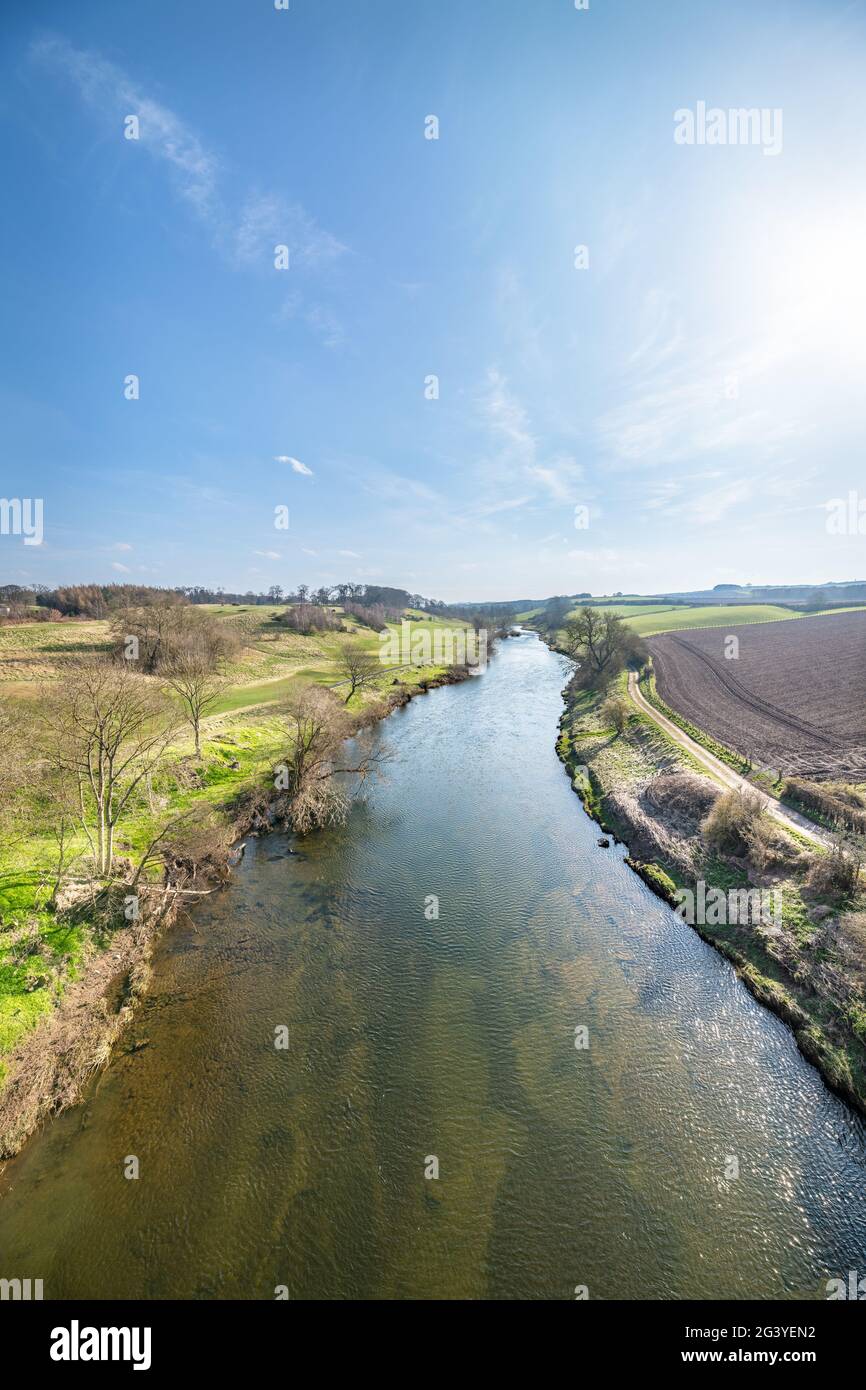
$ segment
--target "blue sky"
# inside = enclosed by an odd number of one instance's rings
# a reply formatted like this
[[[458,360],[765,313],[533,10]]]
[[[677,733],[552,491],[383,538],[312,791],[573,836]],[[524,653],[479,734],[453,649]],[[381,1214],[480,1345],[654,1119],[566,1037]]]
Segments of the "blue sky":
[[[866,21],[863,4],[769,0],[591,0],[588,12],[565,0],[293,0],[285,13],[266,0],[7,2],[3,8],[2,109],[4,311],[2,496],[44,498],[44,544],[0,535],[2,581],[55,583],[119,579],[251,589],[353,580],[390,583],[449,600],[686,588],[730,581],[815,583],[866,576],[866,536],[827,534],[826,502],[866,486],[863,455],[866,283],[864,164]],[[784,147],[677,145],[673,112],[698,105],[781,109]],[[290,269],[274,268],[274,246],[289,246]],[[140,399],[124,399],[124,378],[140,377]],[[123,138],[127,115],[139,116],[140,140]],[[289,507],[290,529],[274,528],[277,506]],[[439,140],[424,139],[427,116],[439,118]],[[575,246],[588,246],[589,268],[575,268]],[[424,398],[428,376],[439,377],[439,399]],[[575,527],[575,506],[588,508],[588,527]]]

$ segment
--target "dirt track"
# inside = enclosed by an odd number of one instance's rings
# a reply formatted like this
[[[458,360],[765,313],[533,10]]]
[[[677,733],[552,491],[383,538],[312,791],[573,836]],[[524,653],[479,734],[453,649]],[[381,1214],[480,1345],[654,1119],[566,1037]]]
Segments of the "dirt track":
[[[666,735],[683,748],[715,778],[729,788],[747,790],[760,796],[770,814],[786,828],[803,834],[816,843],[826,845],[830,843],[830,837],[805,818],[793,810],[781,807],[780,803],[757,789],[733,769],[704,748],[647,701],[640,690],[635,673],[630,671],[628,681],[629,694],[638,708],[664,731]]]

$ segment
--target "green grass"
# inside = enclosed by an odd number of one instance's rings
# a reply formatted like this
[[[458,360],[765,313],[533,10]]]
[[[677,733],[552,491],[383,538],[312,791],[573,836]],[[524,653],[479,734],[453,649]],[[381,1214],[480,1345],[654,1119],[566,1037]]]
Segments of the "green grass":
[[[647,636],[671,631],[690,630],[723,626],[740,626],[748,624],[787,620],[799,616],[788,610],[775,605],[745,604],[741,605],[718,605],[690,608],[680,607],[649,614],[644,613],[628,618],[628,626],[640,635]]]
[[[676,612],[677,610],[673,605],[665,604],[654,605],[650,604],[636,604],[624,601],[620,602],[595,604],[590,605],[594,610],[613,613],[628,618],[637,618],[646,617],[662,613]],[[577,612],[582,605],[578,605],[572,612],[570,616]]]
[[[286,750],[287,730],[279,705],[299,682],[311,681],[329,686],[342,680],[337,661],[346,641],[358,640],[373,653],[380,649],[379,633],[352,623],[352,634],[322,633],[305,636],[277,627],[271,620],[285,605],[209,605],[209,611],[243,629],[243,646],[230,671],[232,682],[203,722],[203,763],[194,763],[191,731],[184,725],[152,780],[153,805],[143,787],[117,834],[117,854],[136,862],[157,829],[176,813],[198,806],[209,808],[220,818],[230,819],[230,806],[239,793],[264,778]],[[87,921],[58,920],[46,907],[56,846],[47,832],[1,846],[0,855],[0,1054],[9,1052],[29,1029],[53,1007],[89,953],[105,946]],[[0,628],[0,680],[4,699],[37,700],[46,682],[59,677],[65,664],[76,655],[108,646],[108,623],[32,623]],[[350,710],[394,689],[394,682],[411,687],[440,675],[442,667],[420,666],[398,671],[382,667],[382,677],[369,692],[354,695]],[[427,635],[466,624],[437,619],[411,624],[410,633],[422,629]],[[69,848],[81,858],[88,849],[82,832]],[[0,1086],[6,1070],[0,1057]]]
[[[612,612],[625,618],[630,628],[641,636],[650,636],[672,631],[695,630],[704,628],[735,627],[757,623],[799,619],[804,617],[827,616],[842,612],[863,611],[866,606],[853,606],[848,608],[818,610],[814,613],[797,611],[772,604],[700,605],[638,605],[622,602],[590,605],[595,609]],[[581,605],[576,605],[569,617],[578,612]]]
[[[639,682],[640,691],[649,703],[697,743],[742,776],[746,776],[752,769],[752,765],[746,757],[716,740],[708,733],[688,720],[667,704],[658,693],[654,675],[644,671]],[[707,769],[702,767],[701,771],[707,776]]]

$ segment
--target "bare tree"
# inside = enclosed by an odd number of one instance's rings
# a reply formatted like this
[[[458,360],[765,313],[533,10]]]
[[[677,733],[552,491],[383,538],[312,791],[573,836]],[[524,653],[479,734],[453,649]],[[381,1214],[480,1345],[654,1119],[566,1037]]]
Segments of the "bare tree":
[[[201,721],[230,684],[230,678],[219,669],[214,669],[207,651],[199,646],[195,645],[175,652],[166,665],[164,676],[165,684],[180,697],[184,706],[187,720],[193,729],[196,758],[201,759]]]
[[[343,744],[357,732],[357,727],[331,691],[309,684],[294,692],[285,705],[289,731],[289,746],[285,759],[276,767],[275,786],[287,793],[289,818],[295,830],[302,834],[321,826],[341,823],[349,812],[350,796],[344,777],[357,776],[362,782],[385,762],[386,753],[375,740],[358,741],[344,753]]]
[[[126,659],[134,668],[147,674],[162,673],[179,655],[191,649],[197,650],[213,669],[231,657],[237,649],[241,635],[233,624],[221,620],[172,594],[150,603],[123,607],[112,617],[111,626],[115,654]]]
[[[48,710],[45,743],[49,765],[71,779],[76,794],[77,816],[91,849],[97,874],[107,879],[112,873],[116,832],[137,788],[157,765],[175,731],[171,723],[165,697],[144,678],[121,665],[98,661],[71,668],[65,675]]]
[[[336,663],[336,668],[349,684],[349,691],[344,703],[348,704],[357,691],[371,685],[383,675],[382,667],[375,653],[370,652],[361,642],[351,641],[344,644]]]
[[[25,832],[25,823],[21,813],[22,805],[26,799],[33,780],[33,749],[32,720],[28,719],[27,711],[5,702],[0,707],[0,824],[6,841]]]
[[[597,688],[619,672],[628,661],[634,659],[643,660],[644,648],[640,640],[626,625],[621,617],[609,611],[585,606],[565,624],[566,646],[570,654],[580,663],[580,682]]]

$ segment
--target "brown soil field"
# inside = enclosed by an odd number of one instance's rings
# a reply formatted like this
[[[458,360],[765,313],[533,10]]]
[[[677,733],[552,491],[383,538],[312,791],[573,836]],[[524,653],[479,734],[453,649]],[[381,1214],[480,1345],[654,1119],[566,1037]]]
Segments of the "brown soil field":
[[[752,759],[755,764],[815,779],[840,778],[857,782],[866,781],[866,611],[828,616],[664,634],[649,639],[659,695],[671,708],[729,748]],[[725,655],[729,637],[738,638],[739,654],[734,660]]]

